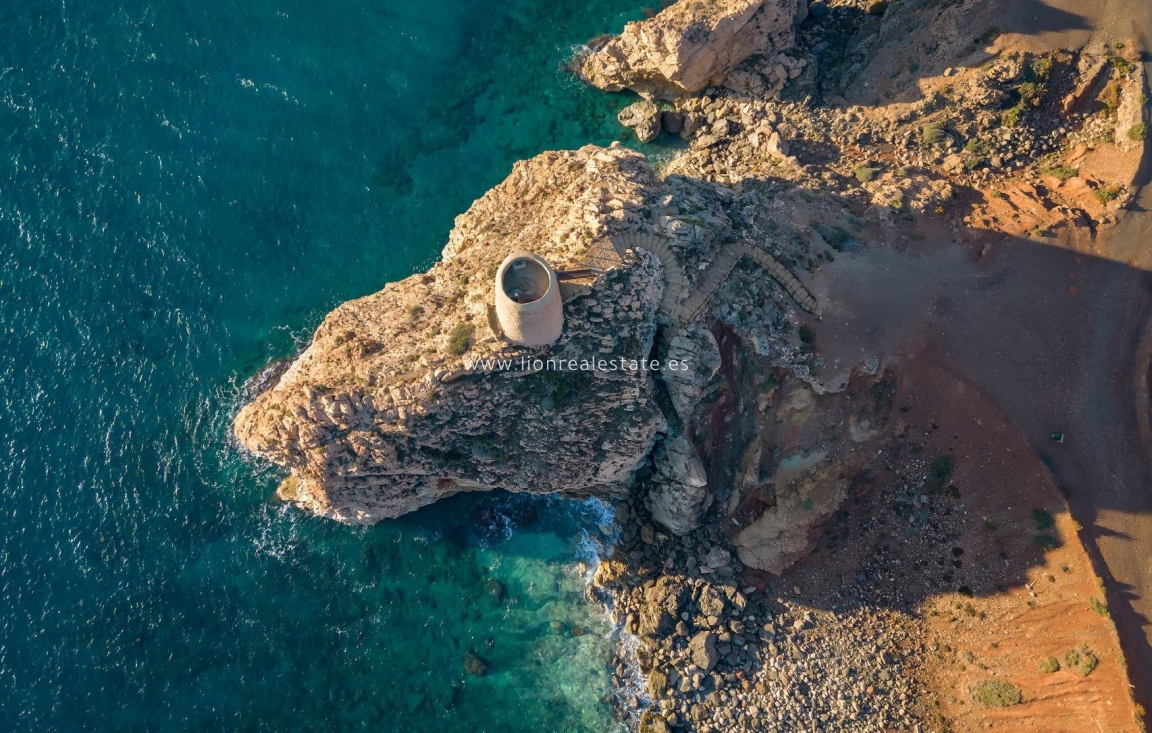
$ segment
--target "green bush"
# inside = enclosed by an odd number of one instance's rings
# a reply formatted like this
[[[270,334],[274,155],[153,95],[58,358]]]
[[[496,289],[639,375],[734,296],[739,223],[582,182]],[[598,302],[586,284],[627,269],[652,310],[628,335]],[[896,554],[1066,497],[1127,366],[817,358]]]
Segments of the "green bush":
[[[1059,548],[1061,544],[1058,538],[1050,534],[1038,534],[1033,537],[1033,541],[1042,551],[1050,551]]]
[[[1147,125],[1142,122],[1131,127],[1127,132],[1128,139],[1134,141],[1143,141],[1147,135]]]
[[[1104,602],[1099,598],[1094,596],[1089,599],[1089,606],[1092,611],[1105,618],[1110,618],[1110,612],[1105,602]]]
[[[1108,56],[1108,61],[1117,72],[1123,76],[1125,76],[1131,73],[1136,69],[1135,65],[1122,57],[1114,54]]]
[[[1004,126],[1009,128],[1017,126],[1023,113],[1022,107],[1013,107],[1002,114],[1001,121]]]
[[[843,251],[844,245],[852,238],[850,233],[841,227],[837,226],[827,226],[814,221],[812,224],[813,229],[823,238],[825,242],[838,251]]]
[[[1020,106],[1027,107],[1027,106],[1036,107],[1040,106],[1047,91],[1047,87],[1042,84],[1034,82],[1023,82],[1016,89],[1020,99]]]
[[[1114,114],[1119,108],[1121,101],[1121,93],[1119,83],[1113,83],[1106,88],[1101,99],[1108,114]]]
[[[953,473],[955,463],[953,457],[944,455],[936,458],[931,465],[930,472],[930,478],[933,483],[940,485],[948,481]]]
[[[1123,191],[1123,186],[1116,184],[1099,187],[1094,192],[1095,198],[1102,204],[1106,204],[1118,198]]]
[[[1075,671],[1082,676],[1088,676],[1095,670],[1099,662],[1097,655],[1086,645],[1082,645],[1078,648],[1068,650],[1064,656],[1064,666]]]
[[[944,123],[937,121],[926,124],[922,131],[921,140],[926,145],[936,145],[941,143],[945,140],[947,133]]]
[[[1032,76],[1041,83],[1045,83],[1049,81],[1053,65],[1052,59],[1047,57],[1043,57],[1036,60],[1031,64],[1030,68]]]
[[[973,690],[973,698],[978,702],[986,707],[1008,707],[1022,702],[1022,696],[1020,690],[1015,684],[1002,680],[990,679],[978,683]]]
[[[861,183],[866,183],[872,180],[879,171],[879,169],[872,167],[865,163],[862,163],[854,168],[854,174],[857,180]]]
[[[990,149],[988,144],[976,138],[971,138],[964,147],[964,152],[974,155],[987,155]]]
[[[1055,523],[1054,517],[1048,512],[1042,509],[1034,509],[1032,515],[1036,525],[1037,530],[1042,531],[1051,529]]]
[[[577,370],[578,371],[547,371],[543,372],[544,381],[553,385],[552,398],[555,409],[562,410],[581,402],[591,389],[594,378],[590,372]]]
[[[453,355],[461,355],[468,351],[470,347],[470,342],[475,330],[475,326],[469,323],[459,323],[450,330],[448,338],[448,352]]]
[[[1077,176],[1079,172],[1077,168],[1063,165],[1057,165],[1041,171],[1043,175],[1053,177],[1063,182]]]
[[[1061,668],[1058,660],[1052,656],[1047,656],[1040,659],[1039,664],[1041,671],[1047,674],[1055,673]]]

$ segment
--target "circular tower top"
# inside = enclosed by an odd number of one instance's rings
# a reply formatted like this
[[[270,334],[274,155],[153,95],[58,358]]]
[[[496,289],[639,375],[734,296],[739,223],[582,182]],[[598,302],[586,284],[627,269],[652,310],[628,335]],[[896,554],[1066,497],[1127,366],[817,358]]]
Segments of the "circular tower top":
[[[495,304],[498,320],[506,337],[515,343],[526,346],[544,346],[557,341],[563,329],[563,308],[556,274],[544,259],[533,253],[518,251],[510,254],[499,267],[495,279]]]

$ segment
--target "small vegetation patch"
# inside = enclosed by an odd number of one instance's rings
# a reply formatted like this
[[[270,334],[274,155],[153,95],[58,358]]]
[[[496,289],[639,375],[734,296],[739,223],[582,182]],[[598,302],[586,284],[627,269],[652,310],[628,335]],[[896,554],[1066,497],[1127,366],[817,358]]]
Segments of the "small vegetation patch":
[[[944,124],[938,121],[934,121],[927,124],[922,130],[921,139],[925,145],[937,145],[943,143],[947,136],[947,132]]]
[[[813,221],[812,227],[828,245],[838,251],[844,251],[846,243],[852,238],[851,234],[843,228],[838,226],[828,226]]]
[[[1009,128],[1016,127],[1019,123],[1023,113],[1022,107],[1014,107],[1004,112],[1001,116],[1001,121],[1004,126]]]
[[[1030,65],[1031,76],[1041,83],[1047,83],[1050,79],[1053,66],[1052,58],[1048,57],[1042,57],[1037,59]]]
[[[1042,533],[1034,536],[1033,541],[1041,550],[1046,551],[1054,550],[1060,547],[1061,543],[1058,538],[1050,534]]]
[[[1052,177],[1064,182],[1074,177],[1078,176],[1079,172],[1077,168],[1063,165],[1058,165],[1042,170],[1042,174],[1046,176]]]
[[[1126,76],[1132,73],[1136,68],[1134,64],[1121,56],[1114,54],[1108,55],[1108,61],[1113,68],[1122,76]]]
[[[989,679],[978,683],[972,690],[973,698],[982,705],[986,707],[1008,707],[1022,702],[1022,697],[1020,689],[1012,683],[1003,680]]]
[[[1042,672],[1046,674],[1051,674],[1060,670],[1061,666],[1058,660],[1052,656],[1045,656],[1040,659],[1039,663],[1039,667]]]
[[[1116,184],[1099,187],[1094,192],[1095,198],[1102,204],[1106,204],[1118,198],[1123,191],[1123,186]]]
[[[1145,139],[1147,135],[1147,124],[1142,122],[1131,127],[1127,132],[1128,139],[1134,141],[1141,141]]]
[[[937,457],[931,464],[929,477],[931,482],[937,486],[942,485],[950,479],[954,470],[955,463],[953,457],[945,455]]]
[[[1098,657],[1091,648],[1086,645],[1081,645],[1080,647],[1068,650],[1064,655],[1064,666],[1069,669],[1073,670],[1082,676],[1088,676],[1095,670],[1099,663]]]
[[[467,352],[471,344],[471,339],[475,330],[475,326],[469,323],[458,323],[449,333],[447,351],[453,355],[461,355]]]
[[[1054,517],[1048,512],[1042,509],[1034,509],[1032,515],[1036,525],[1037,530],[1044,531],[1051,529],[1055,523]]]
[[[1097,614],[1105,618],[1110,618],[1110,612],[1105,602],[1096,596],[1090,598],[1089,604],[1090,609]]]
[[[871,166],[866,163],[862,163],[854,168],[854,175],[860,183],[867,183],[873,180],[880,169]]]
[[[594,378],[590,372],[578,370],[574,371],[546,371],[542,373],[545,382],[549,383],[553,386],[552,399],[555,410],[562,410],[581,402],[591,389]]]
[[[1020,98],[1019,107],[1039,107],[1042,103],[1044,97],[1047,92],[1046,86],[1037,82],[1027,81],[1020,84],[1016,90]]]

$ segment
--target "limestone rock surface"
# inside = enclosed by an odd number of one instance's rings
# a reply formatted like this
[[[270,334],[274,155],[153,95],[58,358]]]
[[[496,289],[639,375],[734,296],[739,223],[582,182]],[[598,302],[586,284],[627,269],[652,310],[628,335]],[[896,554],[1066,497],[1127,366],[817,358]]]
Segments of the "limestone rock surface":
[[[292,471],[279,497],[344,523],[369,523],[403,514],[458,492],[495,489],[611,498],[624,495],[667,422],[652,398],[652,374],[639,370],[535,370],[521,367],[522,356],[582,361],[606,356],[641,359],[650,352],[663,283],[659,260],[642,252],[626,258],[614,253],[608,238],[644,226],[646,208],[662,188],[642,156],[626,149],[589,146],[577,151],[549,152],[516,164],[510,176],[458,218],[441,263],[376,293],[344,304],[327,316],[308,347],[272,385],[242,409],[235,419],[235,433],[244,447]],[[566,326],[558,343],[544,349],[528,350],[505,341],[490,316],[494,268],[510,250],[523,249],[542,255],[555,269],[585,267],[598,246],[605,254],[597,261],[604,269],[585,295],[565,303]]]
[[[588,54],[581,66],[581,75],[592,84],[607,91],[635,90],[645,96],[672,99],[700,92],[709,87],[720,85],[734,68],[750,56],[790,49],[794,42],[793,28],[801,3],[796,0],[713,0],[709,2],[691,2],[683,0],[672,5],[650,19],[628,24],[622,33]]]

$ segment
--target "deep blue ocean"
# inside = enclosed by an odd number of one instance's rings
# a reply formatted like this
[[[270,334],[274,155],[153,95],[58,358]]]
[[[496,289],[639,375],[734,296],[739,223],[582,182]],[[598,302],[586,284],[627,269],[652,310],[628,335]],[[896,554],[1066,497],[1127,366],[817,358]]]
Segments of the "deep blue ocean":
[[[585,602],[578,559],[590,559],[603,513],[598,505],[492,496],[459,498],[394,522],[356,529],[302,515],[271,498],[281,474],[244,456],[230,439],[230,421],[244,396],[244,383],[266,363],[296,351],[330,308],[427,267],[438,255],[455,216],[508,173],[514,161],[547,149],[609,142],[620,134],[613,116],[630,99],[583,88],[560,69],[576,45],[642,15],[638,0],[10,0],[0,4],[0,412],[0,731],[154,730],[599,731],[614,728],[608,704],[609,628]],[[489,663],[486,677],[467,676],[461,659],[470,650]]]

